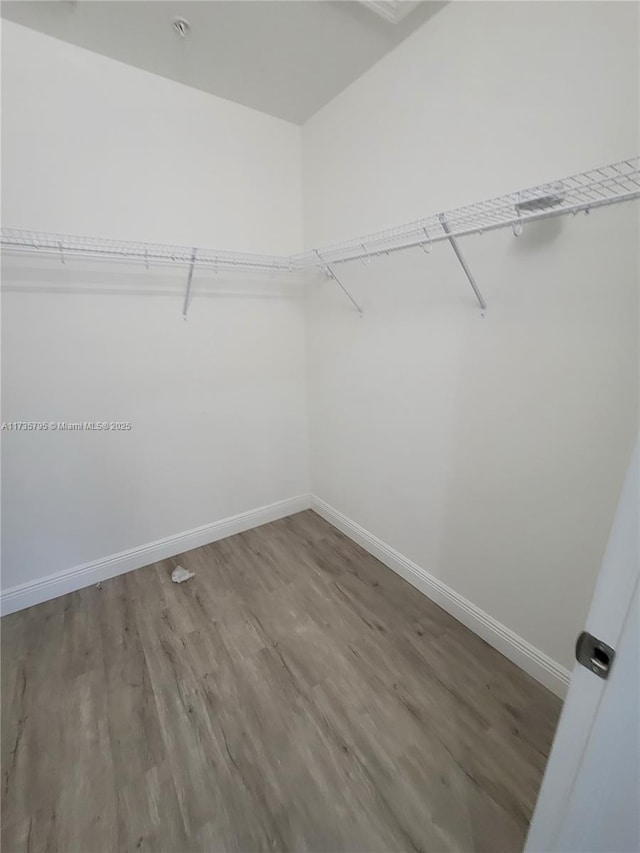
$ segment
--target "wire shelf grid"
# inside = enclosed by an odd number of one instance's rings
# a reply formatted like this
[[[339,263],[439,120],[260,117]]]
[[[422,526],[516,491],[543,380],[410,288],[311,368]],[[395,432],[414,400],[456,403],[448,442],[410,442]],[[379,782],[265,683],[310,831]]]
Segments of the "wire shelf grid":
[[[1,245],[4,251],[38,254],[54,254],[64,260],[68,257],[81,257],[140,262],[148,266],[169,264],[190,265],[215,269],[235,269],[259,272],[288,272],[292,269],[289,257],[209,250],[173,245],[112,240],[93,237],[83,237],[7,228],[2,228]]]
[[[509,226],[520,225],[539,219],[582,211],[609,204],[640,198],[640,156],[556,181],[469,205],[343,242],[336,243],[291,257],[295,266],[305,267],[341,263],[347,261],[368,258],[408,248],[420,246],[427,248],[435,242]]]
[[[289,256],[216,251],[190,247],[63,235],[2,227],[0,244],[5,252],[21,252],[58,255],[64,262],[68,256],[140,262],[146,265],[170,264],[261,273],[281,273],[298,272],[353,260],[369,258],[413,247],[429,248],[435,242],[509,226],[516,227],[538,219],[577,212],[619,202],[640,198],[640,157],[635,157],[549,183],[461,207],[347,241],[335,243],[306,252]]]

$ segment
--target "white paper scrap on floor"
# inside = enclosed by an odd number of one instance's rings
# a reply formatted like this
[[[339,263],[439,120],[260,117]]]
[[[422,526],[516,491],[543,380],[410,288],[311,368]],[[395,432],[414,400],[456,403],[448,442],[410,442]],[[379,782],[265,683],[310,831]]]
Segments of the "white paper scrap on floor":
[[[177,566],[173,571],[171,575],[172,581],[176,583],[181,583],[190,579],[194,577],[194,573],[187,570],[181,566]]]

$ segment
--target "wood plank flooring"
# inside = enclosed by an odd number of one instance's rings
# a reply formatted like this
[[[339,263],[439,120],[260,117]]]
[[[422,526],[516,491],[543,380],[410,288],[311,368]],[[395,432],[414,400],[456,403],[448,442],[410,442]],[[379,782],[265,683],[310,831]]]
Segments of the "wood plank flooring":
[[[109,853],[113,851],[239,851],[381,851],[516,851],[521,850],[560,709],[558,699],[314,513],[307,511],[3,618],[2,624],[2,852]],[[173,585],[169,573],[178,563],[197,573],[194,580]]]

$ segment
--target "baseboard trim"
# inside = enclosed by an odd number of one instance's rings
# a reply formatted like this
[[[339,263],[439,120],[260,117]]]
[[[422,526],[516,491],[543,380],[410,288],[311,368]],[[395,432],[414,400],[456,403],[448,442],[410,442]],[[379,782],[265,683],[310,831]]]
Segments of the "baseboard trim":
[[[310,505],[314,511],[406,580],[543,685],[562,698],[566,695],[570,677],[570,672],[548,656],[425,570],[317,496],[312,495]]]
[[[87,563],[0,591],[0,614],[6,615],[63,595],[147,565],[310,508],[402,577],[558,696],[565,697],[571,673],[538,649],[422,568],[317,496],[305,494],[270,504]]]
[[[130,549],[13,587],[0,591],[0,614],[6,615],[60,596],[201,546],[310,508],[310,496],[305,494],[267,505]]]

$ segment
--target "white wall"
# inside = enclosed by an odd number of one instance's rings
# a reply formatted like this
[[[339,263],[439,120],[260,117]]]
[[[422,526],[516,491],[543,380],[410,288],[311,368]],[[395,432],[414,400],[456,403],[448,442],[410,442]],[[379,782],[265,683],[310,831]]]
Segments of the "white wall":
[[[300,130],[297,126],[79,48],[4,20],[2,24],[3,118],[3,220],[5,225],[75,234],[183,244],[240,251],[291,253],[301,241]]]
[[[7,588],[308,491],[303,304],[297,293],[275,281],[251,282],[196,273],[195,294],[187,323],[180,316],[187,271],[86,263],[6,259],[3,271],[3,420],[119,420],[133,423],[131,433],[3,433],[3,587]],[[278,253],[299,249],[301,228],[299,128],[3,21],[2,32],[3,226]]]
[[[482,321],[469,286],[449,247],[440,243],[428,257],[418,250],[339,269],[344,281],[365,309],[361,320],[332,282],[315,282],[307,311],[313,492],[564,666],[571,666],[575,637],[585,618],[635,434],[637,406],[638,210],[634,203],[531,226],[518,241],[509,232],[466,238],[461,245],[490,306]],[[302,127],[306,246],[371,230],[634,155],[638,149],[638,5],[609,3],[455,3],[448,6]]]

